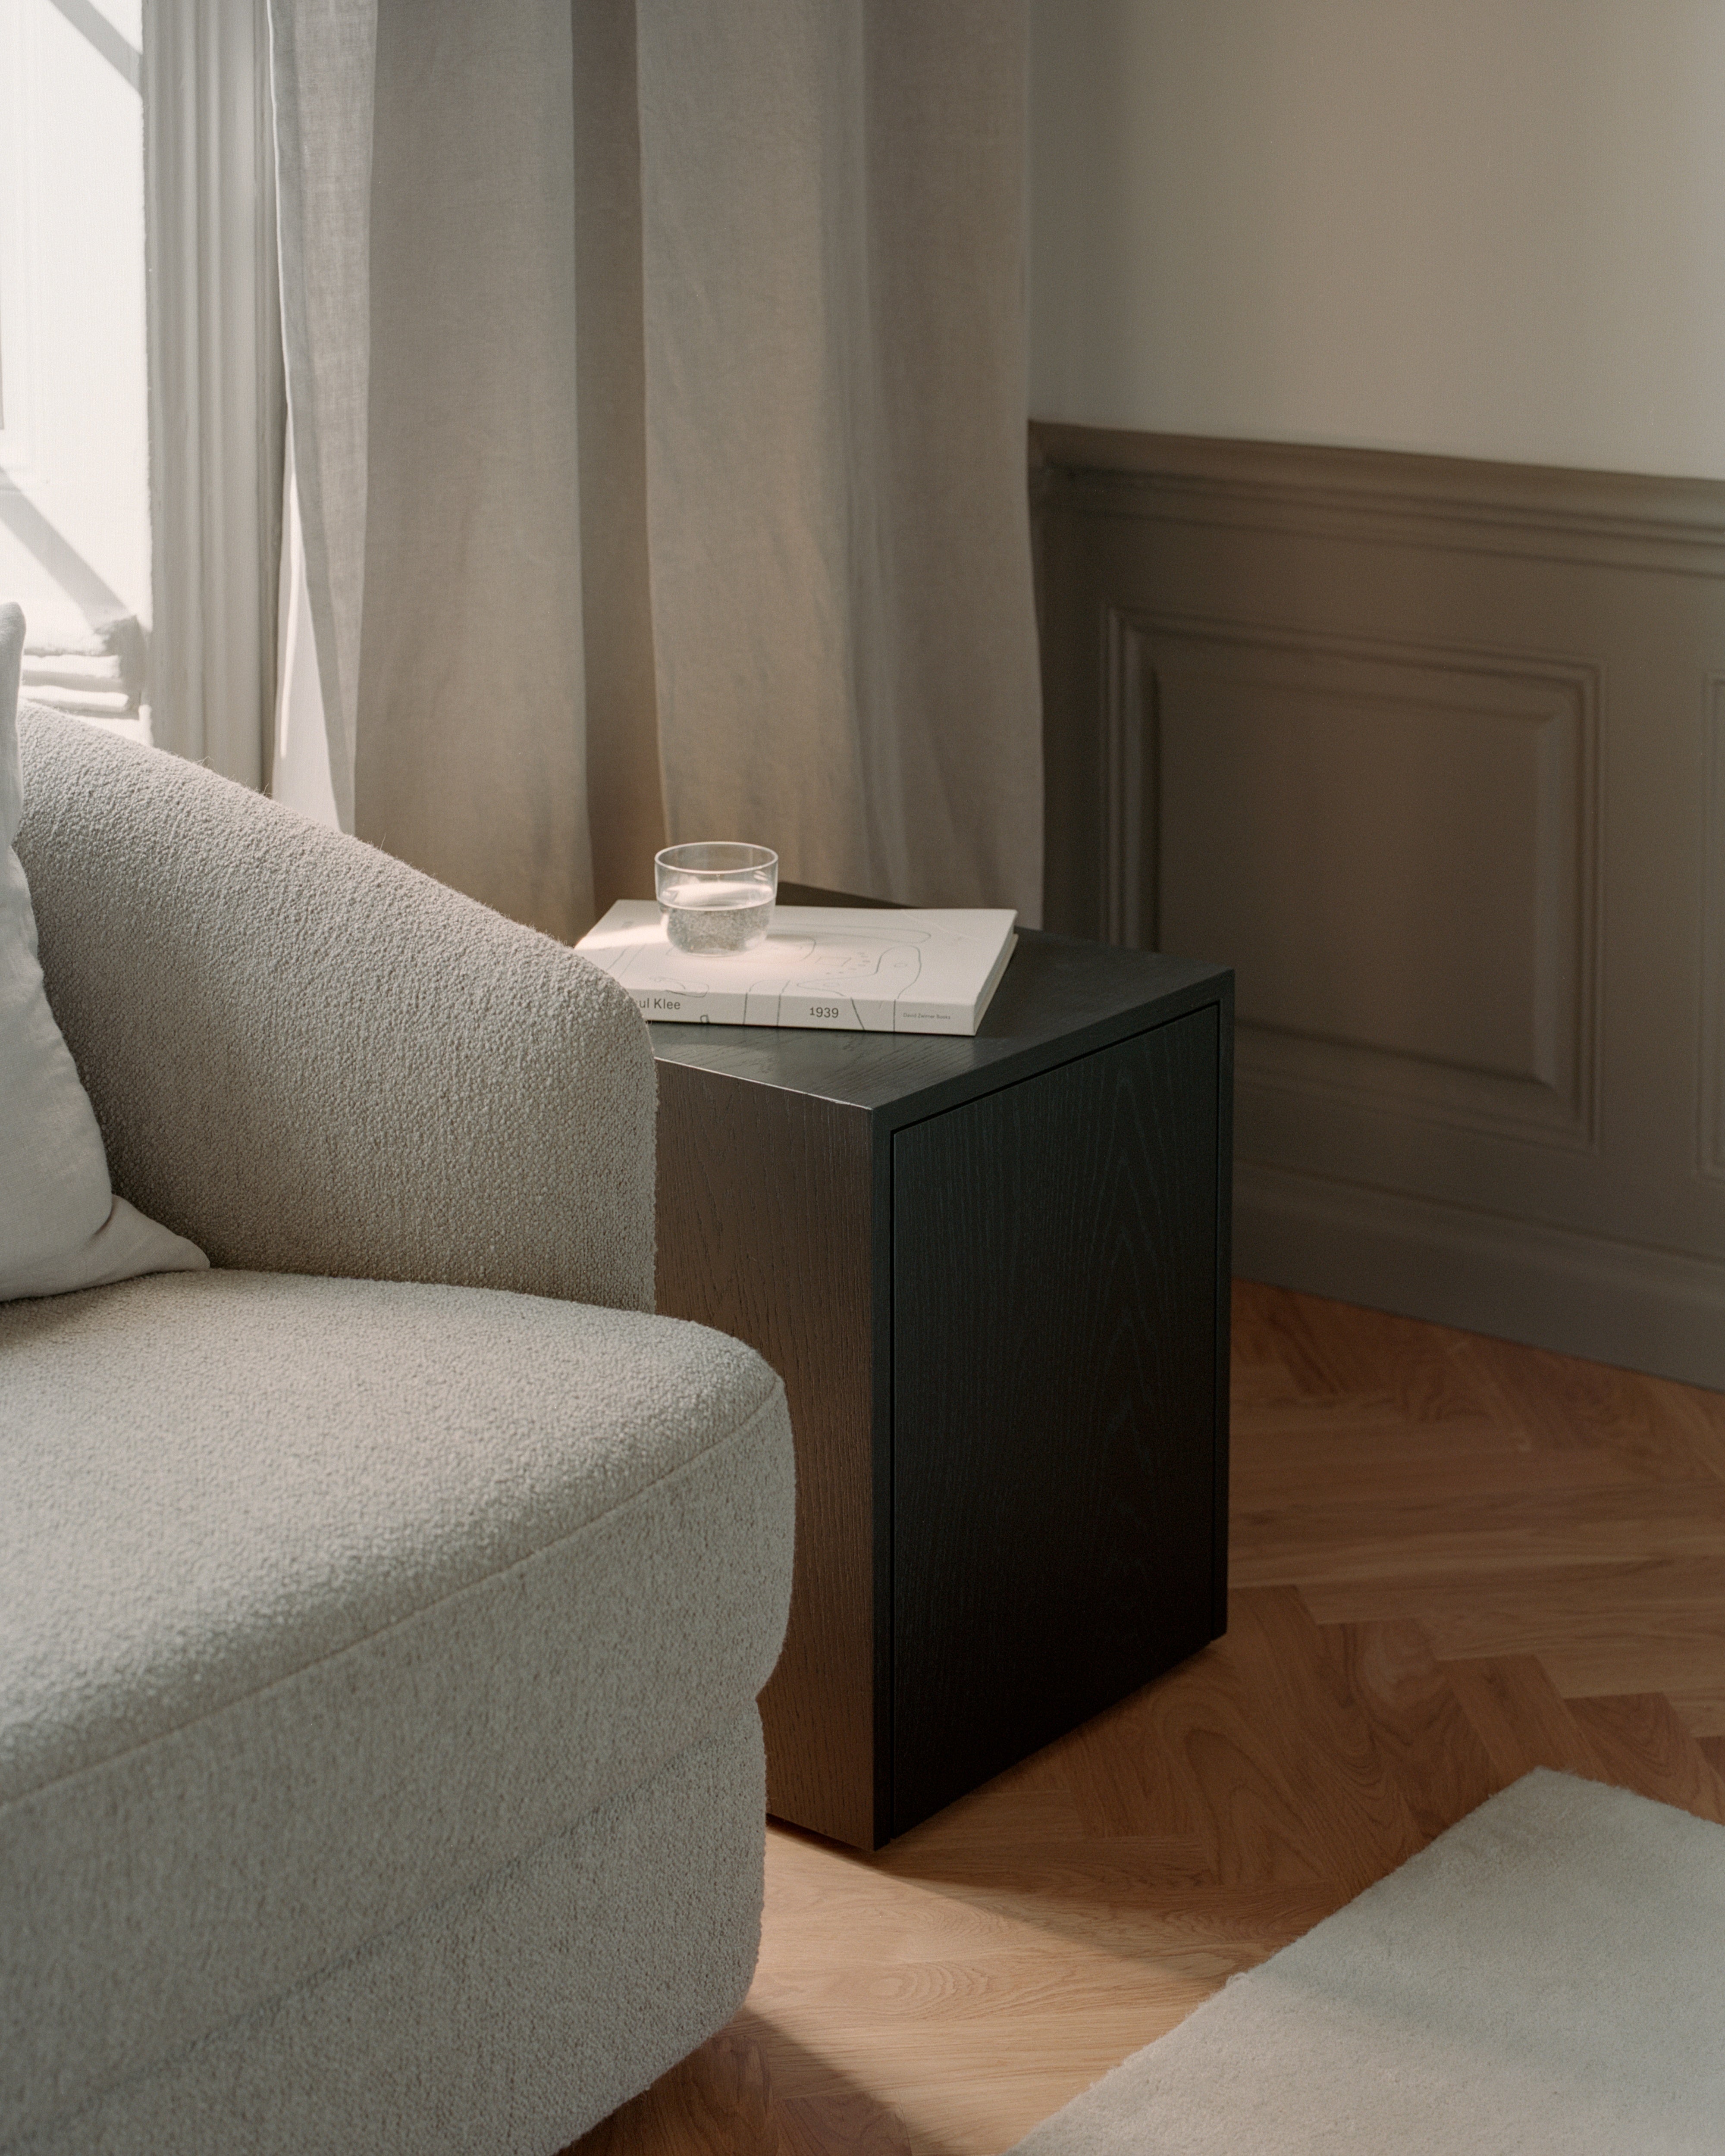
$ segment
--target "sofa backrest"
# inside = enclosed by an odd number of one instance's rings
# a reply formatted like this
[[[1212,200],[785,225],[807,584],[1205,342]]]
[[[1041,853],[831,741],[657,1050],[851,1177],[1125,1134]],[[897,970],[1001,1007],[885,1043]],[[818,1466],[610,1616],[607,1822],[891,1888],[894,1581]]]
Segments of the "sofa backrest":
[[[655,1073],[646,1027],[624,990],[575,953],[382,855],[179,758],[115,739],[80,721],[26,706],[19,714],[26,803],[17,847],[32,887],[49,998],[96,1109],[116,1191],[203,1248],[218,1266],[496,1286],[624,1308],[653,1307]]]

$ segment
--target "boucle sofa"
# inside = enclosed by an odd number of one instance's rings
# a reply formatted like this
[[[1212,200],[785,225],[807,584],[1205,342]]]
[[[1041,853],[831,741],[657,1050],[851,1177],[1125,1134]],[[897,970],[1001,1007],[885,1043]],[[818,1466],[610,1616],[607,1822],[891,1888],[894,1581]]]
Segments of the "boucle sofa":
[[[196,767],[51,714],[24,711],[22,860],[31,884],[49,998],[95,1105],[116,1193],[208,1254],[212,1266],[0,1305],[0,2148],[6,2156],[556,2151],[724,2022],[747,1987],[759,1938],[764,1800],[757,1695],[778,1650],[789,1591],[792,1466],[782,1387],[752,1351],[710,1330],[652,1316],[654,1067],[644,1028],[624,992],[566,949]]]

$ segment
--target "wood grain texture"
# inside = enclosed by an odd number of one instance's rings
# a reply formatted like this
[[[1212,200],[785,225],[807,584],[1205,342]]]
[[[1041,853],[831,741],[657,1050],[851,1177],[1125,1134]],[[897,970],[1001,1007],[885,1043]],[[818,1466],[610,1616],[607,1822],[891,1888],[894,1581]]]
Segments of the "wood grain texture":
[[[1017,947],[975,1036],[861,1033],[834,1029],[655,1024],[653,1045],[660,1065],[682,1062],[754,1084],[794,1091],[901,1117],[931,1114],[1142,1030],[1147,1024],[1223,1000],[1232,1017],[1232,978],[1221,967],[1148,952],[1114,949],[1085,940],[1020,930]]]
[[[1170,2026],[1234,1972],[1262,1960],[1491,1794],[1538,1764],[1609,1780],[1717,1820],[1725,1815],[1725,1568],[1699,1551],[1649,1559],[1646,1543],[1674,1537],[1681,1492],[1706,1522],[1721,1487],[1724,1403],[1714,1396],[1253,1286],[1235,1288],[1233,1433],[1247,1486],[1235,1523],[1250,1567],[1225,1638],[870,1856],[772,1829],[762,1959],[750,1999],[732,2027],[581,2144],[602,2156],[695,2156],[743,2148],[812,2156],[994,2156],[1111,2066]],[[1494,1582],[1487,1644],[1439,1650],[1418,1607],[1437,1551],[1440,1617],[1459,1637],[1469,1580]],[[1634,1619],[1614,1647],[1609,1623],[1591,1623],[1574,1573],[1581,1546],[1589,1593],[1623,1580],[1609,1607]],[[1611,1683],[1569,1681],[1577,1627],[1618,1673]],[[1669,1691],[1656,1674],[1676,1634],[1687,1641],[1687,1686]]]
[[[896,1133],[893,1156],[893,1831],[900,1831],[1193,1651],[1212,1635],[1218,1023],[1214,1009],[1189,1016]]]
[[[1222,1625],[1225,1563],[1227,1255],[1231,978],[1224,970],[1027,935],[978,1039],[655,1024],[660,1080],[659,1306],[739,1335],[785,1377],[798,1463],[797,1574],[785,1651],[762,1700],[773,1815],[870,1849],[1191,1650]]]
[[[875,1371],[872,1135],[865,1113],[792,1092],[731,1082],[697,1068],[668,1063],[660,1066],[657,1308],[712,1325],[752,1345],[784,1379],[797,1450],[796,1565],[786,1644],[761,1701],[768,1740],[768,1807],[840,1839],[872,1844],[877,1806],[877,1584],[886,1563],[874,1440]]]

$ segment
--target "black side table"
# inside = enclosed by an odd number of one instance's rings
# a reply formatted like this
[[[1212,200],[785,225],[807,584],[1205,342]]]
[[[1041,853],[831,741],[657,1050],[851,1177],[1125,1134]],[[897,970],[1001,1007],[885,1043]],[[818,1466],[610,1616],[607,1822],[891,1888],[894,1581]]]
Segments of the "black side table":
[[[787,1646],[762,1697],[771,1813],[853,1845],[873,1848],[1173,1665],[1224,1630],[1233,978],[1224,968],[1024,932],[975,1039],[659,1024],[659,1309],[710,1323],[752,1343],[784,1377],[797,1445],[798,1548]],[[834,896],[785,887],[787,904]]]

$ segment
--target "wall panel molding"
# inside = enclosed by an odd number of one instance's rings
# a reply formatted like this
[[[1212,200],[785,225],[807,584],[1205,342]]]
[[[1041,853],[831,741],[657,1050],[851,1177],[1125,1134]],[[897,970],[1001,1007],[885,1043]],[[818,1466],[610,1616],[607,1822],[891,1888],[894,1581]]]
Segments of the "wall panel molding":
[[[1095,516],[1173,515],[1189,523],[1368,540],[1373,544],[1548,559],[1716,577],[1725,550],[1725,482],[1558,469],[1373,450],[1231,441],[1031,422],[1033,505],[1058,494]]]
[[[1699,1024],[1701,1054],[1698,1091],[1697,1158],[1702,1174],[1725,1183],[1725,675],[1714,675],[1707,684],[1704,744],[1705,846],[1703,875],[1704,906]]]
[[[1513,1132],[1533,1142],[1592,1147],[1597,1142],[1599,673],[1597,666],[1536,654],[1481,654],[1250,624],[1136,616],[1111,608],[1106,622],[1104,901],[1109,940],[1155,947],[1166,921],[1173,944],[1225,947],[1240,971],[1237,1071],[1241,1083],[1305,1091],[1473,1129]],[[1418,997],[1430,1038],[1423,1045],[1390,1039],[1363,1013],[1351,1023],[1345,993],[1324,1020],[1266,1007],[1261,970],[1252,968],[1250,923],[1204,922],[1169,885],[1182,850],[1164,838],[1164,816],[1192,822],[1192,803],[1170,802],[1163,757],[1183,679],[1238,697],[1291,689],[1303,704],[1367,719],[1402,706],[1441,734],[1449,721],[1553,737],[1529,749],[1540,768],[1525,839],[1507,865],[1530,869],[1534,906],[1524,925],[1526,976],[1505,1017],[1526,1021],[1527,1047],[1494,1056],[1474,1040],[1482,998],[1475,970],[1444,994],[1430,986]],[[1407,894],[1411,909],[1429,914],[1479,900],[1476,863],[1457,860],[1461,891],[1414,888]],[[1245,879],[1205,847],[1206,865],[1238,889]]]
[[[1034,425],[1030,475],[1044,642],[1049,927],[1235,963],[1239,973],[1237,1261],[1242,1272],[1725,1386],[1725,485]]]
[[[1159,855],[1162,779],[1158,688],[1147,624],[1111,607],[1105,616],[1106,642],[1103,793],[1104,824],[1104,903],[1108,942],[1151,949],[1159,947]]]

